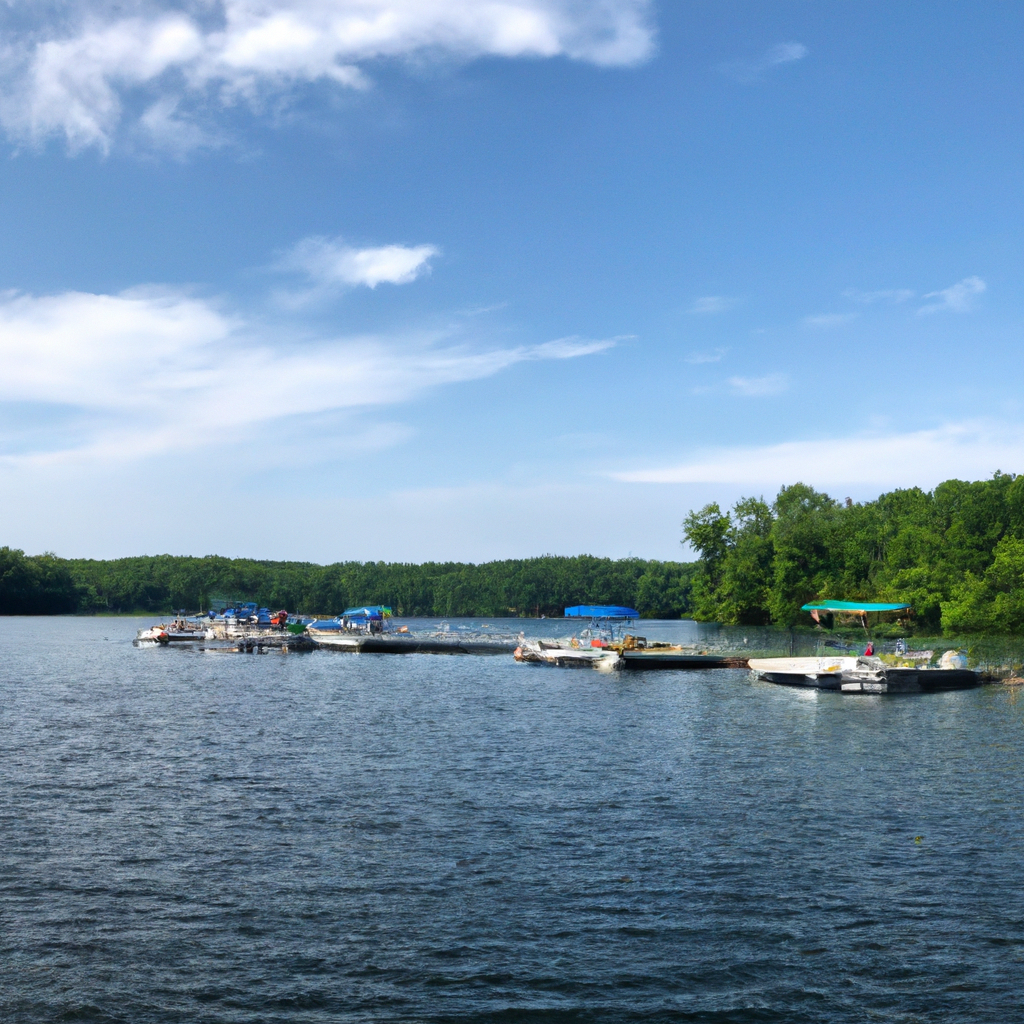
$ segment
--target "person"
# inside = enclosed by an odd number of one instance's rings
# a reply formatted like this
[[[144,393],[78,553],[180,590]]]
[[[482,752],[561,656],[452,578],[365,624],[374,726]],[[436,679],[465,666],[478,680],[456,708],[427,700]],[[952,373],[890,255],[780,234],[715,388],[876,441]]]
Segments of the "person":
[[[873,641],[869,641],[869,642],[865,651],[865,657],[870,657],[874,655]]]

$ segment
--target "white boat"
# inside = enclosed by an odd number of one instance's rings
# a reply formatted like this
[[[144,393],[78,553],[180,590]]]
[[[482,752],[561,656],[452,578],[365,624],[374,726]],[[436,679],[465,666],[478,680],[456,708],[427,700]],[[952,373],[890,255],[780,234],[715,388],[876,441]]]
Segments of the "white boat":
[[[623,658],[619,651],[600,647],[583,646],[578,641],[533,640],[521,642],[514,652],[515,661],[539,664],[565,668],[590,668],[605,672],[618,670],[623,667]]]
[[[192,643],[211,638],[212,634],[205,626],[193,622],[181,620],[176,620],[171,624],[160,624],[147,628],[138,630],[134,645],[156,645],[165,646],[173,644]]]
[[[818,658],[820,657],[751,659],[749,665],[759,678],[778,684],[834,690],[854,694],[918,693],[970,688],[981,682],[978,672],[966,668],[966,659],[954,652],[948,652],[937,668],[891,665],[874,656]]]
[[[758,677],[770,682],[823,689],[841,690],[843,673],[856,669],[859,658],[855,657],[837,656],[833,657],[805,657],[749,659],[749,667]]]

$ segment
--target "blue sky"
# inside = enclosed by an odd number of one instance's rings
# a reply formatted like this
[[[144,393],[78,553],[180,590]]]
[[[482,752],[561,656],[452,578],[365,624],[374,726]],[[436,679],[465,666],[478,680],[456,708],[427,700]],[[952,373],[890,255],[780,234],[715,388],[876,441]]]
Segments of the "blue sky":
[[[0,15],[0,338],[6,371],[0,377],[0,541],[31,550],[100,557],[165,551],[312,559],[486,559],[553,552],[679,558],[680,520],[690,508],[803,480],[841,497],[1024,469],[1021,379],[1022,98],[1018,68],[1024,15],[1012,4],[647,3],[642,0],[213,0],[112,3],[10,3]]]

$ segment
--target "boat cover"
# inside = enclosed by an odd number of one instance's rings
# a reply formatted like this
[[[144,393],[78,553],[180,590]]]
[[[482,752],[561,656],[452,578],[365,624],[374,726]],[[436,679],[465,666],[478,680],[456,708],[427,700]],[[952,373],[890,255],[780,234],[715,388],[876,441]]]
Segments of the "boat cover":
[[[315,631],[319,630],[332,631],[336,631],[341,628],[343,624],[340,618],[335,618],[328,620],[314,620],[306,624],[307,629]]]
[[[909,610],[912,606],[902,603],[875,603],[836,601],[813,602],[803,605],[801,610],[808,611],[816,610],[821,611],[848,612],[860,613],[905,610]]]
[[[363,606],[346,609],[343,613],[343,617],[353,617],[374,620],[379,620],[392,615],[392,611],[390,607],[384,606]]]
[[[574,606],[565,608],[564,617],[576,617],[596,619],[639,619],[639,613],[634,609],[621,606]]]

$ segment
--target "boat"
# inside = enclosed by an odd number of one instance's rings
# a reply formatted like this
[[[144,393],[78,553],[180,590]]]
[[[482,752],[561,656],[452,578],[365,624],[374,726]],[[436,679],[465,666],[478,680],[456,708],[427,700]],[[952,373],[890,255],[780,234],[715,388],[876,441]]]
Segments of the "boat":
[[[538,664],[563,668],[588,668],[606,672],[615,671],[623,667],[624,662],[619,651],[605,646],[586,646],[575,640],[532,640],[521,642],[512,654],[517,662]]]
[[[641,670],[672,669],[747,668],[747,658],[716,654],[690,646],[660,642],[649,642],[645,637],[621,632],[623,627],[639,617],[637,610],[623,606],[601,606],[579,605],[564,608],[564,617],[570,619],[589,619],[589,626],[570,638],[537,640],[521,643],[515,652],[516,660],[560,667],[592,667],[607,671],[617,669]]]
[[[513,653],[516,662],[537,664],[563,668],[592,668],[601,671],[614,671],[622,668],[624,663],[619,650],[614,647],[618,624],[629,622],[639,617],[639,613],[634,609],[623,606],[578,605],[564,608],[564,617],[568,619],[588,619],[590,625],[575,636],[556,639],[521,639]]]
[[[375,604],[374,606],[360,606],[347,609],[340,615],[332,619],[322,620],[315,619],[306,624],[306,629],[310,634],[322,639],[332,635],[339,636],[379,635],[395,631],[392,608]]]
[[[145,645],[158,645],[163,646],[193,643],[209,638],[208,626],[201,620],[187,618],[183,616],[179,616],[169,623],[163,623],[138,630],[136,637],[133,642],[136,646]]]
[[[843,671],[851,671],[857,667],[858,657],[835,656],[837,657],[804,657],[749,659],[749,667],[758,677],[770,682],[786,685],[836,690],[841,688]]]
[[[836,691],[849,694],[922,693],[973,688],[981,683],[980,674],[966,667],[966,659],[954,652],[947,652],[938,666],[892,664],[874,656],[821,658],[817,657],[750,659],[749,666],[759,679],[778,684]]]

